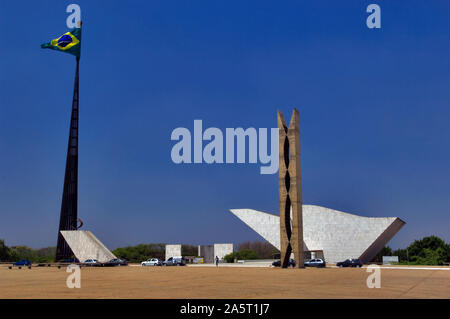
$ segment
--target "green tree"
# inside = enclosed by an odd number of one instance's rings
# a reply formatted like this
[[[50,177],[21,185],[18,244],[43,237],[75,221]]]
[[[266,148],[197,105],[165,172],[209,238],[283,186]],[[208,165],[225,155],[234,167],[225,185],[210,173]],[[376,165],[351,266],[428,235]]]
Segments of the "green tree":
[[[436,236],[429,236],[423,238],[419,240],[416,240],[412,243],[405,249],[398,249],[392,252],[392,255],[399,257],[399,261],[403,264],[407,263],[411,264],[422,265],[441,265],[447,262],[450,262],[450,244],[446,244],[444,240]]]
[[[429,236],[423,238],[420,240],[416,240],[407,248],[409,256],[409,260],[414,264],[433,265],[441,265],[445,262],[449,260],[450,246],[447,244],[440,238],[436,236]]]
[[[249,249],[244,249],[237,252],[234,252],[224,256],[224,260],[228,263],[233,263],[235,259],[242,260],[246,260],[259,259],[258,253],[256,251]]]
[[[228,263],[234,263],[234,261],[236,257],[236,252],[233,252],[224,256],[224,260]]]
[[[11,261],[11,251],[9,247],[5,245],[4,240],[0,239],[0,261]]]
[[[404,263],[409,261],[408,258],[408,254],[406,249],[397,249],[392,252],[392,256],[398,256],[400,262]]]
[[[18,260],[27,259],[31,261],[35,261],[35,252],[30,248],[26,246],[13,246],[12,248],[11,246],[12,254],[15,258],[14,259]]]
[[[141,244],[134,246],[129,246],[115,249],[111,252],[119,258],[123,258],[130,262],[140,262],[146,260],[150,258],[155,258],[164,259],[165,255],[165,244],[161,243],[155,244]]]
[[[440,247],[435,250],[430,249],[426,248],[421,251],[421,256],[414,256],[413,264],[414,263],[420,265],[443,265],[443,264],[445,260],[443,256],[445,252],[443,248],[441,247]]]
[[[237,258],[241,260],[247,260],[258,259],[260,258],[257,252],[251,249],[243,249],[245,250],[238,251],[236,255]]]
[[[447,244],[446,247],[446,257],[445,259],[447,263],[450,263],[450,244]]]
[[[425,237],[420,240],[416,240],[408,247],[408,251],[410,255],[415,256],[423,256],[424,254],[424,249],[428,249],[435,250],[439,248],[445,248],[446,245],[444,241],[440,238],[436,236],[427,236],[429,237]]]
[[[56,251],[56,247],[49,247],[37,249],[32,248],[25,246],[12,246],[11,249],[11,261],[21,260],[23,259],[27,259],[34,263],[49,262],[53,262],[55,255]]]
[[[278,254],[281,252],[271,244],[267,242],[259,241],[254,241],[252,242],[248,241],[238,245],[238,251],[247,250],[252,250],[257,252],[258,256],[258,258],[263,259],[272,259],[274,255],[274,254]]]
[[[36,262],[54,262],[54,260],[56,253],[56,247],[52,246],[54,247],[47,247],[39,249],[36,252]]]
[[[198,246],[188,245],[182,245],[181,252],[182,252],[182,256],[197,256],[198,254]]]
[[[34,263],[41,262],[53,262],[56,250],[56,247],[49,247],[45,248],[37,249],[30,248],[26,246],[17,246],[9,247],[5,245],[4,240],[0,240],[0,261],[16,261],[24,259],[27,259]]]

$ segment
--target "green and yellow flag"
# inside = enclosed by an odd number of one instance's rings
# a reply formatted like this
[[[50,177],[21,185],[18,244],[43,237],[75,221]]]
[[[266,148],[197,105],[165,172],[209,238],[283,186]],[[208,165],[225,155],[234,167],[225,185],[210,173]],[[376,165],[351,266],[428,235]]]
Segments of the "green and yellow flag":
[[[58,38],[53,40],[50,42],[42,44],[40,48],[46,48],[64,52],[80,57],[81,41],[81,28],[76,28],[64,34]]]

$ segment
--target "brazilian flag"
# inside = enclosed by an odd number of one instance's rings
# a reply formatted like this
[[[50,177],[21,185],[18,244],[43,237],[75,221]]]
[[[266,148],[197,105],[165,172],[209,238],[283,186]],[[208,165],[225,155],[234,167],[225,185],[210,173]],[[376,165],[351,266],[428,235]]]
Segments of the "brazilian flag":
[[[58,38],[53,40],[50,42],[42,44],[40,48],[46,48],[64,52],[80,57],[81,41],[81,28],[76,28],[64,34]]]

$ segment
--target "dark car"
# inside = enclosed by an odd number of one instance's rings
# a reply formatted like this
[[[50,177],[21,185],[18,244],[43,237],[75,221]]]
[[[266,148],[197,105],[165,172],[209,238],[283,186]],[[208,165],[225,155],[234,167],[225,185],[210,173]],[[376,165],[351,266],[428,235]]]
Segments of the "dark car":
[[[321,268],[326,267],[325,261],[322,259],[310,259],[312,260],[305,261],[304,265],[306,266],[304,267],[314,267]]]
[[[170,257],[169,259],[163,262],[163,266],[185,266],[186,264],[184,257]]]
[[[107,262],[102,265],[106,267],[119,266],[127,266],[128,264],[128,262],[124,259],[114,258]]]
[[[93,267],[99,267],[103,266],[103,264],[97,260],[95,259],[88,259],[86,260],[82,263],[81,264],[82,266]]]
[[[13,262],[13,266],[31,266],[31,261],[30,261],[26,259],[18,261],[14,263]]]
[[[296,265],[296,263],[294,259],[290,259],[288,265],[288,267],[295,267]],[[272,262],[272,266],[277,267],[281,267],[281,261],[279,260]]]
[[[335,265],[338,267],[358,267],[358,268],[362,267],[362,264],[360,260],[358,259],[348,259],[342,262],[339,262]]]

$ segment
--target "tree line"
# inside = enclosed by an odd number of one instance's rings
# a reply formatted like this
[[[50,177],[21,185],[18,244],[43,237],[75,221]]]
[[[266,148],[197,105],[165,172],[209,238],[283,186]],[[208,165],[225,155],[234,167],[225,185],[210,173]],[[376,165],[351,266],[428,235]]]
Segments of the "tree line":
[[[377,262],[382,262],[382,256],[398,256],[400,264],[425,265],[442,265],[450,263],[450,244],[448,244],[442,239],[436,236],[430,236],[417,240],[416,240],[404,249],[393,250],[389,246],[385,246],[372,261]]]
[[[227,263],[232,263],[236,260],[243,260],[266,259],[273,259],[275,256],[280,254],[280,251],[271,244],[267,242],[257,241],[252,242],[248,241],[242,243],[238,246],[236,251],[225,256],[224,258]]]
[[[150,258],[157,258],[165,261],[165,243],[158,243],[156,244],[141,244],[134,246],[129,246],[115,249],[112,252],[116,257],[125,259],[129,262],[134,263],[138,263],[146,260]],[[191,245],[182,245],[181,252],[183,256],[197,256],[198,252],[198,247]]]
[[[56,247],[49,247],[37,249],[30,248],[26,246],[14,246],[10,247],[6,246],[4,240],[0,239],[0,261],[5,262],[11,262],[20,260],[27,259],[34,263],[40,263],[53,262],[56,252]]]
[[[388,246],[384,247],[377,255],[372,262],[382,262],[382,256],[399,256],[399,264],[430,265],[441,265],[450,263],[450,244],[448,244],[442,239],[436,236],[428,236],[414,242],[404,249],[393,250]],[[34,263],[54,262],[56,247],[48,247],[39,249],[35,249],[24,246],[16,246],[8,247],[3,240],[0,239],[0,261],[5,262],[12,262],[24,259],[27,259]],[[247,241],[238,245],[236,251],[224,257],[227,262],[234,262],[234,260],[269,259],[275,258],[281,252],[268,242],[256,241],[251,242]],[[165,259],[165,243],[157,243],[155,244],[142,244],[118,248],[112,251],[118,258],[123,258],[132,263],[139,262],[152,258]],[[198,246],[190,245],[182,245],[182,256],[194,256],[198,257]]]

